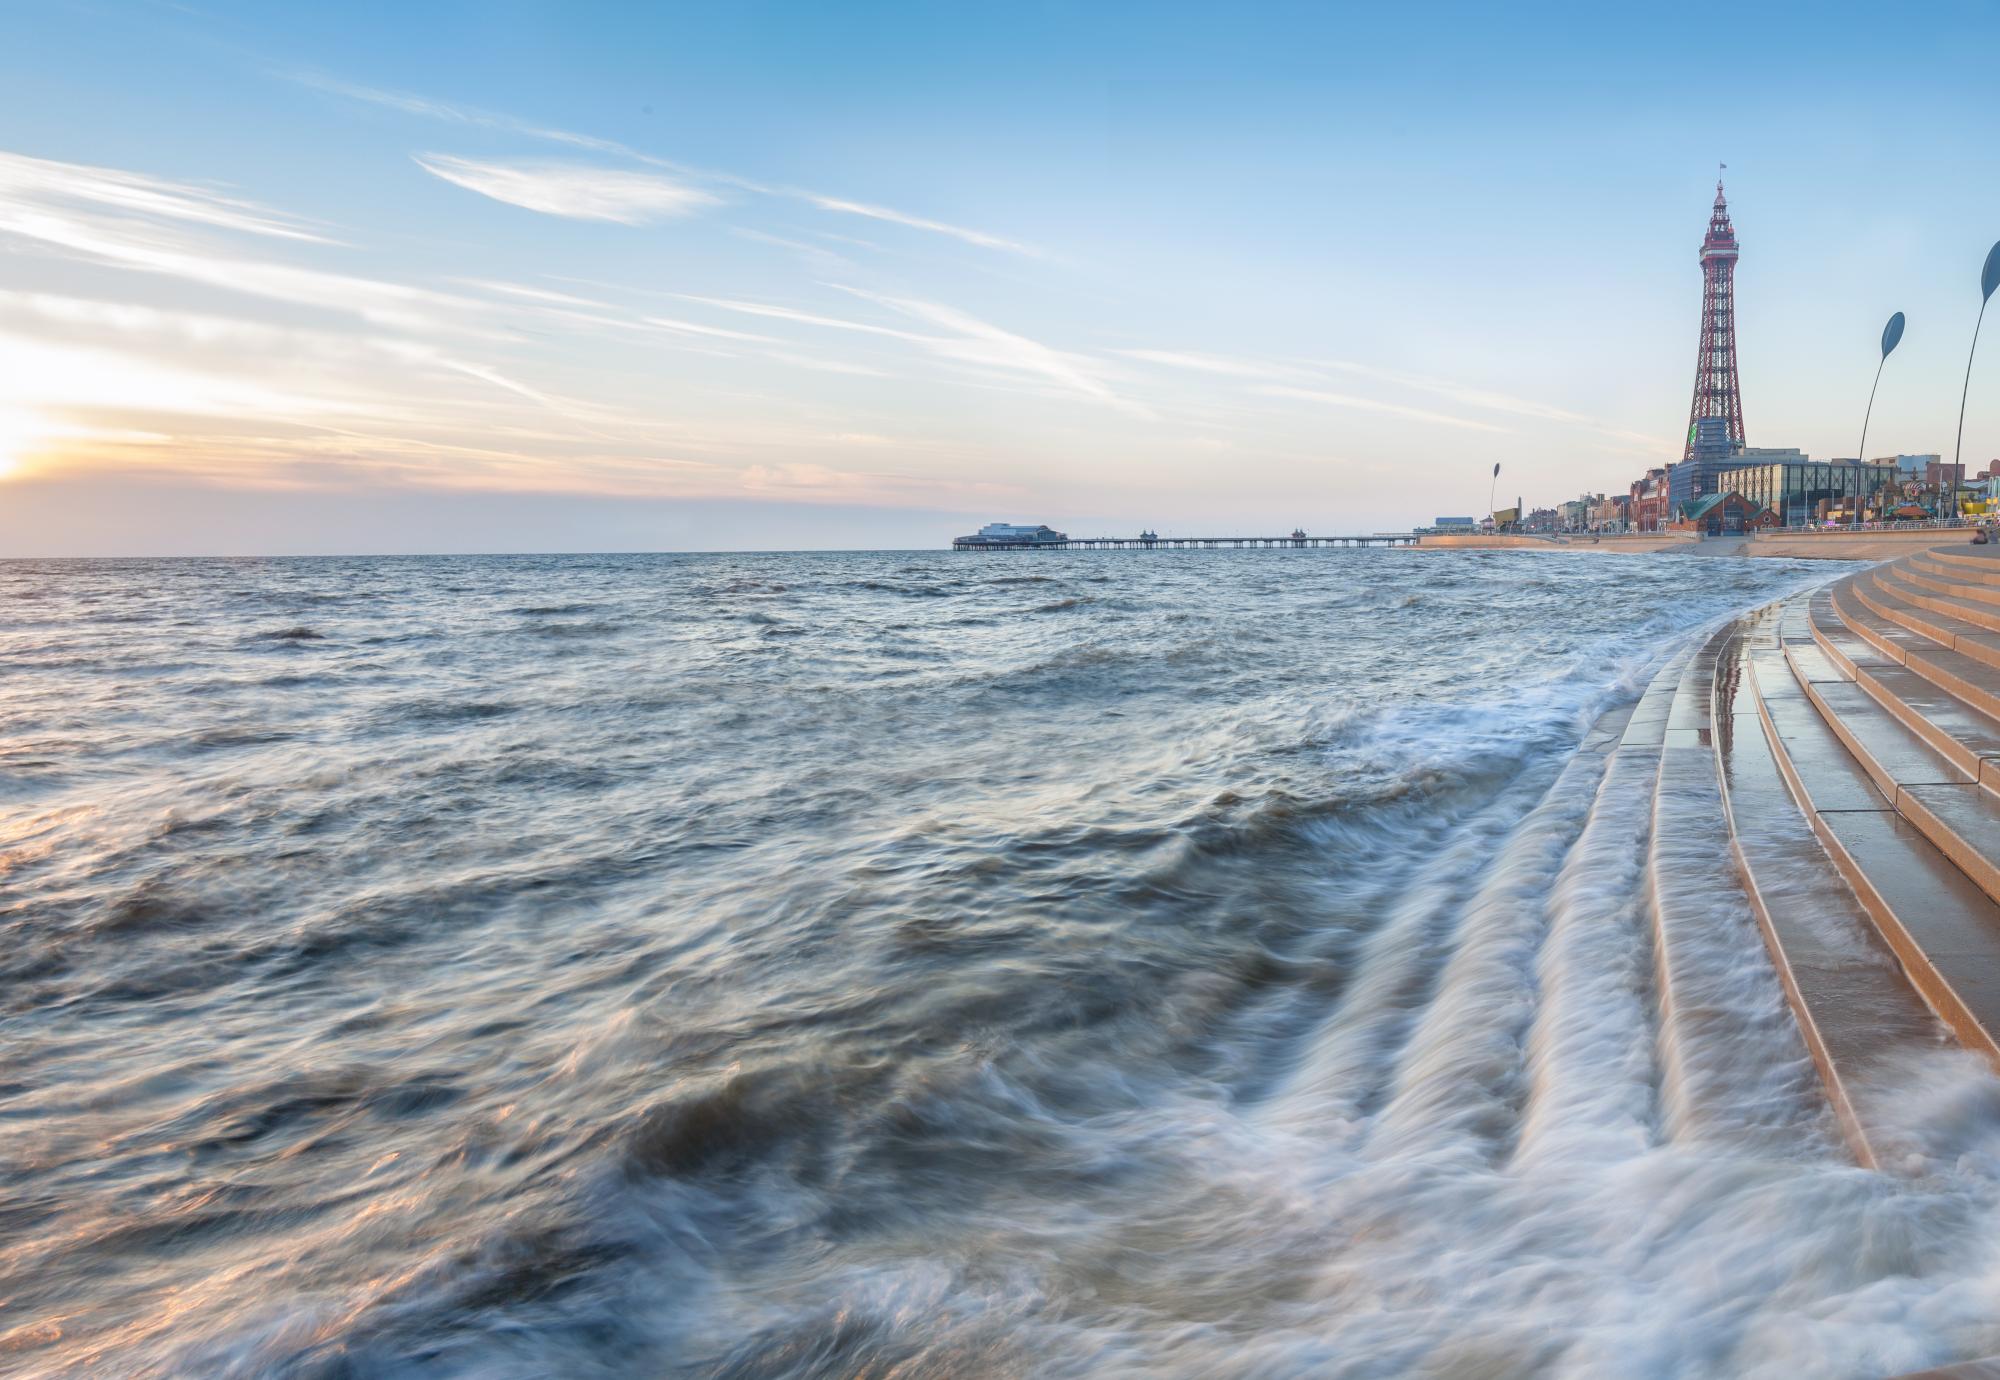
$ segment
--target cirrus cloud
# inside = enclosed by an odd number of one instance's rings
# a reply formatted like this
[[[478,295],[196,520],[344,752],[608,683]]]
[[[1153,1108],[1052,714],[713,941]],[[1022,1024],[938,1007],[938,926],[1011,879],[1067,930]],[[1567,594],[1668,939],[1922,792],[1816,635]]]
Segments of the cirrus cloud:
[[[503,203],[559,217],[637,225],[688,215],[718,203],[716,195],[658,174],[549,161],[513,162],[479,161],[438,154],[416,155],[415,162],[433,176]]]

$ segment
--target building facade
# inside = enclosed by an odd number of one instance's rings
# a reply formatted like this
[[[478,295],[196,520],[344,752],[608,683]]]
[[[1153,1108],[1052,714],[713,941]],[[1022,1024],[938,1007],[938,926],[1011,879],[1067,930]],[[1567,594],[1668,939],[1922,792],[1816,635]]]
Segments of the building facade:
[[[1633,531],[1658,531],[1667,520],[1668,467],[1657,467],[1647,471],[1646,475],[1632,483],[1627,498],[1627,520]]]
[[[1848,460],[1814,461],[1793,450],[1782,458],[1733,470],[1729,477],[1730,486],[1746,498],[1774,512],[1782,526],[1809,525],[1820,519],[1828,508],[1840,508],[1873,500],[1881,481],[1879,467]]]
[[[986,548],[1012,549],[1062,545],[1068,540],[1067,535],[1044,525],[1028,525],[994,522],[982,527],[976,534],[955,538],[953,544],[955,549],[975,549]]]
[[[1671,526],[1674,530],[1692,531],[1705,536],[1736,535],[1756,529],[1778,526],[1780,519],[1775,512],[1732,490],[1692,500],[1678,508]]]

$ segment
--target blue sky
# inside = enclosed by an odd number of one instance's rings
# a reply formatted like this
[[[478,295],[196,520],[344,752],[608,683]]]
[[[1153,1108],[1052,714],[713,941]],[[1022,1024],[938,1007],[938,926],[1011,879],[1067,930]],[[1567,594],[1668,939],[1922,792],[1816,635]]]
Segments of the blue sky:
[[[1950,451],[1982,257],[1999,232],[1995,4],[1727,9],[1718,47],[1687,7],[966,6],[260,5],[144,3],[10,6],[0,79],[0,550],[17,554],[937,545],[980,520],[1048,521],[1073,531],[1378,530],[1483,507],[1491,463],[1531,502],[1614,488],[1679,452],[1701,287],[1695,256],[1721,160],[1741,241],[1739,338],[1750,443],[1852,454],[1882,320],[1903,309],[1910,333],[1886,372],[1868,450]],[[1974,377],[1966,459],[2000,457],[2000,343]]]

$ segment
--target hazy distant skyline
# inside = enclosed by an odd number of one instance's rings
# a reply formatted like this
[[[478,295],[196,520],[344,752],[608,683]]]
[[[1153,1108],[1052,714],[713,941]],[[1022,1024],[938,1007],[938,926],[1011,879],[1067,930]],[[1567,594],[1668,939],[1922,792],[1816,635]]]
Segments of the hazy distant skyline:
[[[1950,452],[1982,257],[2000,231],[1993,128],[1996,5],[1732,7],[1726,59],[1686,9],[1512,8],[734,6],[711,11],[595,5],[104,4],[20,6],[0,65],[0,555],[931,546],[991,518],[1109,531],[1214,527],[1372,531],[1483,509],[1494,461],[1504,496],[1547,502],[1608,489],[1680,454],[1699,311],[1698,249],[1720,160],[1740,240],[1739,341],[1749,443],[1851,455],[1883,320],[1903,309],[1910,333],[1884,375],[1869,450]],[[1966,420],[1967,464],[2000,456],[2000,341],[1988,341]]]

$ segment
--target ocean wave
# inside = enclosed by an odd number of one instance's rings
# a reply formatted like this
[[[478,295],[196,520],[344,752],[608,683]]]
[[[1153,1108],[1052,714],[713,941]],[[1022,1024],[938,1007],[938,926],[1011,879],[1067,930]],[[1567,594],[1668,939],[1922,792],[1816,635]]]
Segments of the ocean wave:
[[[1,1096],[17,1167],[0,1172],[19,1249],[0,1265],[15,1366],[52,1374],[621,1376],[1527,1374],[1871,1378],[2000,1349],[1985,1281],[2000,1204],[2000,1083],[1973,1062],[1941,1060],[1897,1078],[1908,1176],[1859,1171],[1818,1124],[1810,1072],[1726,860],[1691,918],[1723,963],[1708,995],[1732,1138],[1678,1139],[1663,1090],[1644,851],[1659,791],[1645,756],[1574,750],[1713,619],[1824,572],[1646,558],[1404,561],[1337,551],[1311,561],[1076,559],[990,580],[944,553],[537,561],[270,563],[199,581],[80,666],[16,656],[0,682],[1,787],[24,824],[0,827]],[[241,632],[363,586],[309,678],[270,678],[269,644]],[[125,597],[129,571],[0,567],[48,594],[32,617],[66,626],[73,594]],[[611,624],[565,650],[539,628]],[[84,644],[33,631],[58,659]]]
[[[949,597],[963,592],[932,584],[906,584],[873,580],[861,580],[848,583],[845,587],[850,590],[889,594],[909,598],[936,598]]]

